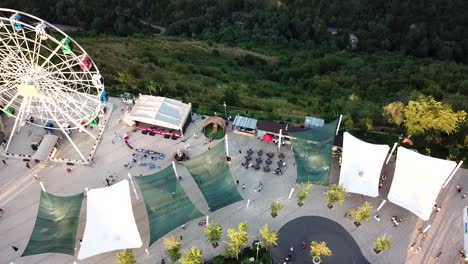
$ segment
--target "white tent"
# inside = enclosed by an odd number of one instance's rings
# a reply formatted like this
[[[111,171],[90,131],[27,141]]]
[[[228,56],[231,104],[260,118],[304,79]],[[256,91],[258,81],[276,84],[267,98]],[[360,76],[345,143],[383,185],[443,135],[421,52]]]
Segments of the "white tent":
[[[92,256],[111,251],[130,248],[138,248],[142,246],[142,242],[136,224],[133,213],[128,180],[124,180],[110,187],[89,190],[87,194],[87,214],[85,230],[78,258],[81,260]]]
[[[131,120],[147,124],[182,131],[185,123],[191,111],[191,104],[185,104],[180,101],[163,97],[158,97],[146,95],[141,95],[136,102],[132,110],[128,115]]]
[[[425,221],[429,220],[432,210],[442,186],[456,166],[456,162],[434,158],[420,154],[402,147],[398,147],[398,152],[395,171],[390,191],[388,195],[388,200],[412,212],[420,218]]]
[[[340,174],[340,179],[339,183],[345,187],[348,192],[356,193],[374,197],[378,196],[379,192],[378,191],[379,180],[383,164],[390,148],[386,145],[378,145],[365,142],[358,139],[347,132],[344,133],[343,143],[342,164]]]

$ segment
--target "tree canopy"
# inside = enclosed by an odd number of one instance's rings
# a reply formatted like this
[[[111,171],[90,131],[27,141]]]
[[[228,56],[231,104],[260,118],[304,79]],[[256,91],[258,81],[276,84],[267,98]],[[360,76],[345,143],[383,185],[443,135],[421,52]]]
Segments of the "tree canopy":
[[[431,57],[468,63],[468,34],[465,14],[459,10],[468,10],[468,2],[463,0],[401,1],[369,0],[358,1],[336,0],[314,0],[310,1],[294,0],[273,1],[269,0],[206,0],[202,1],[188,0],[171,1],[167,0],[152,1],[148,0],[113,0],[103,1],[81,0],[77,2],[66,0],[4,0],[1,4],[5,7],[21,9],[55,23],[77,26],[90,31],[111,33],[124,36],[139,33],[153,33],[161,31],[144,23],[150,22],[167,27],[167,34],[178,36],[197,37],[207,40],[230,43],[239,43],[254,42],[268,44],[275,43],[292,47],[323,48],[341,50],[350,47],[350,35],[358,38],[357,50],[372,50],[403,51],[416,57]]]
[[[402,124],[406,127],[408,134],[415,135],[423,135],[432,132],[440,132],[450,134],[457,132],[460,126],[466,120],[466,112],[462,110],[460,111],[454,111],[450,105],[445,103],[436,101],[432,96],[421,96],[414,100],[410,100],[406,106],[401,102],[394,102],[384,107],[384,112],[390,121],[398,125]]]
[[[117,262],[120,264],[135,264],[137,263],[132,249],[127,249],[122,252],[118,253],[117,254]]]
[[[248,241],[248,234],[247,232],[248,228],[248,224],[245,222],[241,222],[238,227],[238,231],[232,228],[228,228],[227,233],[230,240],[230,241],[227,242],[226,255],[230,257],[234,257],[238,260],[238,257],[241,252],[242,248],[246,246]]]

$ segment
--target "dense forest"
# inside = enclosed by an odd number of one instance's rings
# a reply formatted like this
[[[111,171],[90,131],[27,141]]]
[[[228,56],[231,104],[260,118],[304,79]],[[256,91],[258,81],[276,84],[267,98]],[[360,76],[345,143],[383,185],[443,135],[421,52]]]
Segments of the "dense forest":
[[[151,34],[155,30],[141,22],[144,21],[167,27],[169,35],[191,37],[236,45],[248,42],[271,46],[275,45],[297,48],[318,48],[335,51],[349,47],[349,38],[352,33],[358,40],[357,49],[361,51],[385,50],[402,52],[418,57],[429,57],[445,60],[468,63],[468,17],[464,14],[468,7],[468,0],[390,0],[208,0],[42,0],[2,0],[2,6],[26,11],[55,23],[77,26],[89,31],[114,34],[124,36],[140,33]]]
[[[392,144],[401,134],[412,135],[414,146],[420,152],[443,158],[467,161],[468,155],[468,65],[468,18],[463,12],[468,9],[467,0],[390,0],[307,0],[98,0],[3,0],[3,6],[29,12],[53,23],[80,27],[85,32],[72,34],[93,58],[106,80],[106,90],[112,95],[117,96],[126,91],[172,97],[191,102],[198,113],[211,115],[215,112],[224,112],[222,105],[226,101],[228,115],[241,114],[257,118],[302,123],[305,115],[319,116],[329,121],[344,113],[344,127],[367,141]],[[167,36],[155,36],[160,29],[147,23],[164,27]]]

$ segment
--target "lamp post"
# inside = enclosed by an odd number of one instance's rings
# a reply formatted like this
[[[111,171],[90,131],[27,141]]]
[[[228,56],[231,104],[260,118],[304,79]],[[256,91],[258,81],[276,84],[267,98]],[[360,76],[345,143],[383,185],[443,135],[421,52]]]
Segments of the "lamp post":
[[[256,260],[258,263],[258,257],[259,247],[261,243],[261,241],[258,241],[258,242],[254,244],[257,246],[256,251],[257,249],[256,254]]]
[[[225,118],[227,118],[227,113],[226,106],[227,108],[226,102],[223,102],[223,104],[225,112]]]

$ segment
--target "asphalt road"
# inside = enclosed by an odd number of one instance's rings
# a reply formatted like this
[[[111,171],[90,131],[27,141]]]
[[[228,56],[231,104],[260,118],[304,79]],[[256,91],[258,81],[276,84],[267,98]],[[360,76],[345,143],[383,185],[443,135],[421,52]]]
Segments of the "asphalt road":
[[[284,263],[290,249],[292,246],[294,249],[291,261],[286,263],[308,264],[313,262],[310,256],[310,245],[311,241],[325,241],[332,252],[332,256],[322,258],[322,263],[347,264],[367,264],[369,263],[362,254],[358,245],[349,233],[339,224],[327,218],[315,216],[305,216],[294,219],[279,229],[279,239],[278,246],[272,250],[273,264]],[[302,241],[308,245],[307,249],[302,249]]]

